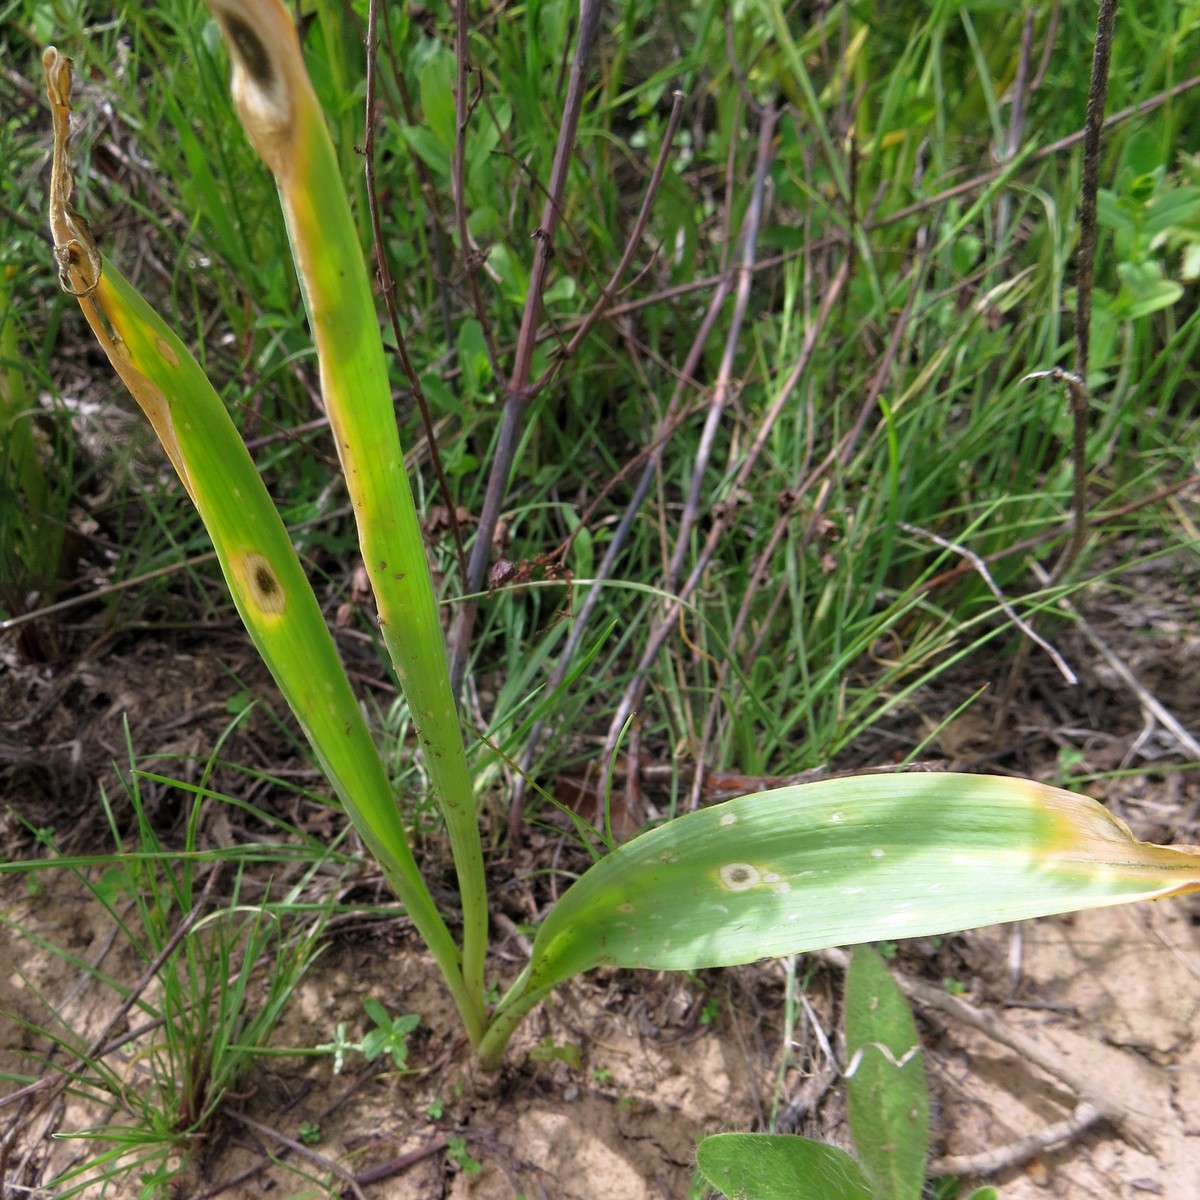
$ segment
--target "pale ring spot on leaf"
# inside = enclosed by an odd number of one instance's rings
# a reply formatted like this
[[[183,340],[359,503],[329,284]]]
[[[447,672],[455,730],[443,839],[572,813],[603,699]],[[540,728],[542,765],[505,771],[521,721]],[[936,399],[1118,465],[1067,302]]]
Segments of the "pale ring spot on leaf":
[[[286,607],[286,594],[276,572],[266,557],[257,551],[247,551],[231,556],[230,563],[240,590],[247,601],[262,613],[269,616],[281,616]]]
[[[881,859],[885,857],[885,850],[881,848],[873,848],[871,851],[871,856],[877,859]]]
[[[616,910],[621,913],[631,913],[635,911],[635,906],[629,902],[624,902],[617,905]]]
[[[720,822],[721,826],[731,826],[737,822],[737,815],[731,812],[726,814],[721,817]]]
[[[747,863],[732,863],[720,867],[719,877],[723,886],[732,891],[740,891],[747,890],[758,885],[762,878],[760,871],[752,865]]]
[[[175,350],[171,345],[168,340],[161,336],[157,336],[156,341],[156,345],[159,352],[167,363],[175,368],[179,368],[179,359]]]

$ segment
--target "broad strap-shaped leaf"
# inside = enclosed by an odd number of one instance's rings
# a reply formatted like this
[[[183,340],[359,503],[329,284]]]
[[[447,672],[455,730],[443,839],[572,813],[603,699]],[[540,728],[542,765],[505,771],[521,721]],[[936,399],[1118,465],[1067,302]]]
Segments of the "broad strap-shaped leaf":
[[[697,1149],[697,1166],[707,1182],[731,1200],[874,1200],[861,1168],[844,1149],[792,1135],[726,1133],[711,1136],[701,1141]]]
[[[847,1085],[849,1124],[860,1164],[871,1182],[874,1200],[920,1200],[923,1190],[928,1139],[929,1101],[922,1053],[911,1009],[878,953],[867,944],[856,948],[847,976],[844,1023],[849,1077]]]
[[[392,789],[317,602],[284,525],[223,403],[185,345],[123,276],[97,251],[86,222],[70,207],[71,175],[66,154],[71,61],[51,46],[43,55],[55,134],[50,213],[62,285],[76,298],[109,361],[147,416],[208,530],[237,610],[359,832],[434,953],[460,1006],[472,1014],[477,1009],[464,992],[456,947],[415,865]],[[477,1018],[472,1036],[482,1032]]]
[[[683,816],[632,840],[589,869],[568,889],[538,931],[527,981],[538,994],[569,976],[599,965],[673,970],[713,967],[864,941],[938,934],[996,923],[1200,890],[1200,851],[1155,846],[1135,840],[1125,825],[1087,797],[1025,780],[935,773],[855,775],[750,795]]]
[[[291,14],[279,0],[206,0],[229,46],[233,67],[231,90],[240,119],[254,147],[275,178],[318,355],[321,390],[356,519],[364,563],[378,606],[381,632],[418,731],[434,794],[447,822],[463,905],[463,970],[469,989],[479,997],[479,1017],[482,1021],[487,922],[486,888],[476,806],[448,670],[437,604],[401,446],[373,294],[333,145],[305,66]]]

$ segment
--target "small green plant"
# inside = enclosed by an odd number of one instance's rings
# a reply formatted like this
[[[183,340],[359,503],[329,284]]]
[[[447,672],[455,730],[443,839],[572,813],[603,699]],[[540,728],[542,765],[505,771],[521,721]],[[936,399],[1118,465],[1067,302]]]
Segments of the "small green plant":
[[[1195,156],[1183,156],[1178,173],[1167,171],[1157,139],[1145,130],[1131,136],[1124,150],[1113,189],[1100,189],[1096,200],[1099,225],[1112,233],[1120,286],[1114,295],[1099,290],[1094,297],[1093,367],[1099,371],[1119,353],[1122,326],[1174,306],[1184,297],[1186,286],[1200,280],[1200,163]]]
[[[332,1054],[334,1058],[334,1073],[339,1075],[344,1068],[347,1055],[354,1053],[360,1054],[369,1062],[375,1061],[385,1053],[390,1055],[397,1070],[406,1070],[408,1065],[408,1037],[420,1024],[420,1017],[409,1013],[393,1019],[379,1000],[369,997],[363,1000],[364,1009],[375,1026],[358,1042],[348,1039],[346,1023],[337,1023],[332,1041],[318,1045],[315,1049],[319,1052]]]
[[[458,1134],[447,1137],[446,1151],[448,1156],[459,1168],[465,1175],[478,1175],[482,1169],[480,1162],[473,1157],[467,1147],[466,1139]]]
[[[279,0],[207,0],[232,54],[234,98],[247,135],[276,180],[317,352],[324,404],[339,454],[384,640],[418,735],[432,794],[444,819],[460,889],[462,935],[455,939],[417,866],[389,778],[287,530],[220,398],[183,342],[97,248],[85,220],[72,206],[67,141],[71,62],[52,48],[44,58],[55,131],[50,213],[61,284],[75,297],[112,365],[144,411],[209,531],[236,608],[350,817],[437,962],[475,1053],[486,1066],[496,1068],[520,1019],[563,980],[601,965],[689,971],[883,937],[917,936],[1200,888],[1200,855],[1136,842],[1125,826],[1092,801],[1026,780],[943,775],[867,775],[757,793],[687,814],[617,847],[609,836],[592,848],[598,861],[569,887],[535,933],[530,961],[493,1004],[486,974],[489,914],[478,812],[422,535],[399,441],[381,336],[363,254],[325,121],[309,80],[291,17]]]
[[[530,1049],[529,1056],[532,1061],[545,1064],[558,1062],[573,1070],[579,1070],[581,1066],[580,1048],[572,1043],[557,1043],[550,1035]]]
[[[408,1037],[420,1024],[420,1016],[408,1014],[392,1019],[383,1005],[373,998],[366,998],[363,1007],[376,1026],[363,1039],[362,1052],[367,1061],[373,1061],[386,1052],[391,1056],[393,1063],[399,1071],[406,1069],[408,1057]]]
[[[926,1188],[929,1100],[922,1053],[911,1011],[880,955],[870,946],[859,946],[853,954],[847,978],[844,1023],[847,1056],[848,1122],[857,1156],[832,1145],[793,1135],[719,1134],[702,1140],[697,1149],[698,1168],[709,1184],[733,1200],[919,1200]],[[995,1189],[981,1188],[969,1200],[995,1200]]]

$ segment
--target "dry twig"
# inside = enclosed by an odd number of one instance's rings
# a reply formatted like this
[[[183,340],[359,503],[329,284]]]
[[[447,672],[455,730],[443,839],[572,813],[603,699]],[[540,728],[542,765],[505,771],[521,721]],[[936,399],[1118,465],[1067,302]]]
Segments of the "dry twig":
[[[969,548],[941,537],[933,532],[906,522],[898,522],[898,527],[911,534],[922,537],[945,549],[958,554],[968,560],[993,594],[1005,615],[1031,640],[1043,649],[1051,659],[1068,685],[1077,685],[1079,679],[1056,648],[1040,635],[1021,617],[1007,600],[992,577],[983,559]]]

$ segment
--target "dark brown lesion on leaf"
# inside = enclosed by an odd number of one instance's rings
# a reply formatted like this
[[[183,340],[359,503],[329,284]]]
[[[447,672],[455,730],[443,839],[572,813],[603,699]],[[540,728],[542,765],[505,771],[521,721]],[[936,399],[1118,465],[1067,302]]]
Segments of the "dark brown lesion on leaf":
[[[269,89],[272,85],[274,74],[270,56],[260,37],[248,23],[238,16],[225,12],[222,16],[226,35],[246,71],[262,89]]]
[[[265,563],[260,562],[255,567],[255,584],[261,595],[268,598],[274,595],[278,589],[278,583],[274,574]]]

